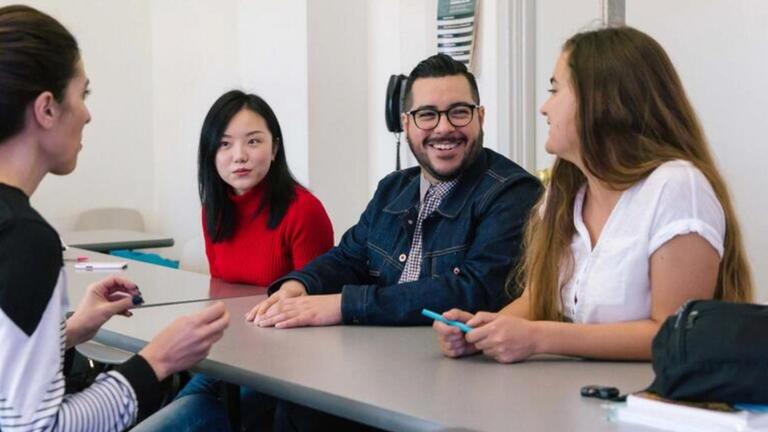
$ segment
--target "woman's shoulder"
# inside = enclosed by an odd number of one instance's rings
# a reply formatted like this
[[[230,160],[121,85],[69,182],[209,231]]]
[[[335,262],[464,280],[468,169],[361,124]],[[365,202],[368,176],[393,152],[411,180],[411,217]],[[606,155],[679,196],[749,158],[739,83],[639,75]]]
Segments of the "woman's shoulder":
[[[301,215],[312,216],[317,216],[319,213],[325,215],[327,214],[325,209],[322,203],[313,193],[303,186],[297,184],[294,188],[295,194],[295,198],[291,204],[289,211],[300,217]]]
[[[297,184],[294,187],[295,196],[294,205],[305,206],[313,206],[322,205],[321,201],[310,191],[302,185]]]
[[[56,231],[43,217],[26,202],[20,202],[0,196],[0,241],[19,242],[18,246],[20,250],[26,250],[37,253],[42,250],[61,251],[61,241]],[[36,247],[31,248],[23,247],[31,244]]]
[[[295,198],[287,212],[284,221],[284,232],[290,235],[300,232],[307,232],[307,230],[321,236],[328,235],[332,244],[332,226],[329,216],[321,202],[318,198],[303,186],[297,185],[295,188]]]
[[[691,161],[678,159],[665,162],[658,166],[649,176],[649,180],[662,181],[674,181],[687,180],[694,176],[694,177],[703,176],[701,172]]]
[[[708,192],[712,190],[711,186],[705,175],[691,162],[686,160],[672,160],[662,164],[653,171],[643,183],[642,188],[657,193],[664,191],[679,190],[680,193],[689,194],[698,191],[704,190]]]
[[[642,188],[639,197],[647,209],[655,209],[656,218],[661,220],[700,219],[714,227],[724,229],[724,213],[718,197],[706,176],[691,161],[675,160],[660,165],[648,178]]]

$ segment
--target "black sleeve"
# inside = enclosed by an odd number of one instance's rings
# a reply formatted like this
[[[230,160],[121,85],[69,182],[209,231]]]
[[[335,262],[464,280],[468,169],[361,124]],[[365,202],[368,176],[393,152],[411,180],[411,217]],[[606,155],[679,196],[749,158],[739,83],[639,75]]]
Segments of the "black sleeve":
[[[0,220],[0,308],[25,334],[30,335],[35,331],[56,285],[63,262],[60,241],[54,231],[42,223],[23,219]]]
[[[130,383],[136,395],[138,403],[138,421],[142,420],[159,409],[164,395],[162,383],[158,380],[153,370],[147,361],[141,355],[135,355],[124,363],[115,367],[115,371],[121,373]]]

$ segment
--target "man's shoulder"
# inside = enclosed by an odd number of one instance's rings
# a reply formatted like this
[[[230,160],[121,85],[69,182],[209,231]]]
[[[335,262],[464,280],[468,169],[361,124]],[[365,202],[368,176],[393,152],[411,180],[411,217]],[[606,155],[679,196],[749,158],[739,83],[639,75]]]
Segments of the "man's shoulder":
[[[482,172],[476,172],[473,176],[475,184],[471,188],[472,200],[479,204],[479,208],[485,208],[492,203],[500,203],[512,201],[519,205],[531,207],[541,194],[542,186],[538,179],[523,168],[508,158],[489,149],[483,149]]]
[[[508,158],[490,149],[483,149],[486,156],[486,167],[485,172],[486,176],[491,178],[500,183],[513,182],[520,180],[538,182],[537,178],[516,163]]]
[[[377,195],[381,193],[394,192],[398,193],[412,182],[416,178],[420,175],[421,171],[420,166],[416,166],[392,172],[380,180],[377,187],[376,192]]]

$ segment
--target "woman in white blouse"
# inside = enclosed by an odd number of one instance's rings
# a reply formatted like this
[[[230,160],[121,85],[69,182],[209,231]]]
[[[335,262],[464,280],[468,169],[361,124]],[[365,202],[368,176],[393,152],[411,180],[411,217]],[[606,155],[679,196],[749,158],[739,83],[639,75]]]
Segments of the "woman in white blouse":
[[[550,127],[546,150],[557,156],[547,192],[533,212],[526,231],[525,256],[517,276],[524,291],[521,297],[497,313],[481,312],[474,315],[455,309],[444,313],[446,318],[465,322],[476,329],[465,335],[456,328],[435,321],[434,328],[438,333],[441,349],[446,356],[455,357],[481,352],[501,362],[522,361],[537,352],[606,359],[650,359],[652,338],[664,320],[690,298],[712,298],[735,301],[750,301],[752,294],[751,278],[735,214],[724,182],[716,168],[702,130],[675,70],[662,47],[649,36],[633,28],[621,27],[579,33],[566,42],[549,83],[551,96],[540,109]]]

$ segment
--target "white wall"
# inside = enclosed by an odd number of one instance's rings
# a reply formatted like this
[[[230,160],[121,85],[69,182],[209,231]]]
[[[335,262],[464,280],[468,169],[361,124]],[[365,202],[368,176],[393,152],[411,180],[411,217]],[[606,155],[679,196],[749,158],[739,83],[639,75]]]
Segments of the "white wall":
[[[240,87],[241,77],[238,57],[237,3],[233,0],[216,2],[199,1],[184,1],[151,2],[151,19],[153,36],[151,41],[152,59],[147,66],[152,72],[152,95],[147,104],[153,115],[152,141],[155,149],[154,167],[155,179],[152,211],[147,215],[150,231],[165,233],[175,238],[178,251],[186,240],[201,232],[200,208],[196,180],[196,156],[201,125],[208,109],[218,96],[230,88]],[[175,255],[164,250],[164,255]]]
[[[92,207],[96,202],[100,206],[119,206],[136,208],[146,215],[153,212],[154,180],[154,150],[152,129],[150,49],[151,32],[149,4],[143,1],[111,3],[94,0],[73,0],[65,2],[37,0],[25,2],[31,6],[40,8],[58,19],[75,34],[81,46],[86,72],[91,81],[92,94],[87,102],[94,120],[85,129],[77,171],[66,177],[47,176],[33,197],[33,205],[56,226],[70,226],[79,211]],[[7,5],[15,2],[1,1],[0,5]]]
[[[627,23],[653,36],[664,46],[676,67],[702,123],[721,170],[730,188],[741,224],[754,274],[758,300],[768,302],[768,268],[764,265],[768,260],[768,225],[765,214],[768,209],[768,177],[765,173],[765,163],[768,159],[768,147],[764,129],[768,104],[768,58],[765,54],[768,43],[768,2],[760,0],[719,1],[715,0],[677,0],[673,2],[661,0],[627,0]]]
[[[368,12],[368,3],[357,0],[325,0],[321,2],[308,1],[307,6],[308,73],[309,129],[308,145],[310,188],[323,203],[333,224],[336,239],[340,238],[344,231],[356,222],[368,199],[368,142],[368,58],[372,55],[368,50],[367,34]]]
[[[257,93],[265,99],[275,111],[283,131],[289,167],[298,181],[305,185],[309,184],[309,167],[308,142],[309,138],[308,113],[308,45],[310,41],[307,30],[308,21],[307,0],[238,0],[239,57],[242,86],[248,91]]]
[[[384,99],[387,85],[390,74],[407,73],[401,57],[403,38],[401,29],[403,25],[401,18],[406,7],[418,3],[399,0],[369,1],[369,13],[367,37],[368,51],[378,53],[368,58],[368,86],[369,96],[367,101],[368,125],[367,143],[368,149],[368,167],[367,194],[372,194],[379,180],[395,169],[396,160],[395,155],[396,142],[393,134],[389,133],[384,122]],[[410,153],[404,135],[401,139],[401,162],[406,163],[405,156]]]
[[[535,84],[536,104],[537,111],[549,96],[549,79],[552,75],[563,44],[570,36],[579,31],[598,27],[600,23],[600,0],[536,0],[536,80]],[[548,136],[548,126],[543,116],[536,115],[536,170],[550,167],[555,158],[544,151],[544,145]]]

